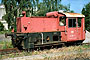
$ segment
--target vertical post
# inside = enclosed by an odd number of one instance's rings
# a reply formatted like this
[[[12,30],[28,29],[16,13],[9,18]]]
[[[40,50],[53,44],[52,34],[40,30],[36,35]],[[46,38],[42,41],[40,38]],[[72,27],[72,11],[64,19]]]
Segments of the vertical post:
[[[83,17],[83,33],[85,30],[85,21]]]
[[[42,45],[43,43],[43,33],[41,33],[42,39]]]
[[[85,39],[85,18],[83,16],[82,21],[82,31],[83,35],[82,33],[83,37],[82,35],[83,39]]]
[[[14,32],[16,32],[16,17],[14,15],[14,26],[15,24],[14,28]]]
[[[66,31],[66,25],[65,28],[65,34],[67,34]]]
[[[67,29],[68,25],[68,21],[69,22],[68,18],[66,18],[66,23],[65,30],[65,34],[67,34],[67,33],[68,27]]]

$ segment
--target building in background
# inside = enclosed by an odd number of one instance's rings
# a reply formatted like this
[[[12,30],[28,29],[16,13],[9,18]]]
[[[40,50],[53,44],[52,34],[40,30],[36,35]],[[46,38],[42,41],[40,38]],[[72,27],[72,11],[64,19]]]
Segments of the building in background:
[[[4,26],[4,30],[8,30],[8,23],[4,20],[1,18],[6,14],[5,7],[3,4],[0,4],[0,21]]]

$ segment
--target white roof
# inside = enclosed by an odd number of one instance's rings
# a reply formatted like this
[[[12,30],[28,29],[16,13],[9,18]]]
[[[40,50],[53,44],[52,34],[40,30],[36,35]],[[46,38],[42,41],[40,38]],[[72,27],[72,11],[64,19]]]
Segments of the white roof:
[[[76,13],[62,13],[66,15],[66,17],[86,17],[82,14]]]

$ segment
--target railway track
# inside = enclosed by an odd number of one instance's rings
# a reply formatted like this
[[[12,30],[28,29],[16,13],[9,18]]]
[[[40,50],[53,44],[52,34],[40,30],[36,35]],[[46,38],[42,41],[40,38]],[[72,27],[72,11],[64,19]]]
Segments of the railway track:
[[[0,49],[0,55],[11,54],[12,53],[21,52],[17,49],[19,48],[10,48],[6,49]]]
[[[10,48],[6,49],[0,49],[0,55],[10,54],[13,53],[17,53],[22,52],[17,48]],[[34,46],[37,47],[39,46],[40,47],[39,45]],[[84,43],[80,44],[83,45],[83,44]],[[90,44],[85,44],[88,45]],[[73,44],[72,46],[74,46]],[[62,43],[62,45],[63,45],[63,44]]]

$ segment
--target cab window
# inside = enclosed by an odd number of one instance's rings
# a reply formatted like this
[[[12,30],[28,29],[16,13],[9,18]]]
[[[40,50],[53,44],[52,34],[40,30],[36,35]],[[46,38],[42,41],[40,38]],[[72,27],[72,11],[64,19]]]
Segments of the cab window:
[[[76,18],[69,18],[68,21],[68,27],[76,27]]]
[[[63,16],[59,18],[59,25],[61,26],[65,26],[66,24],[66,20],[65,16]]]
[[[78,27],[81,27],[81,19],[83,18],[78,18]]]

